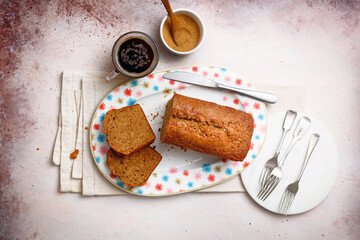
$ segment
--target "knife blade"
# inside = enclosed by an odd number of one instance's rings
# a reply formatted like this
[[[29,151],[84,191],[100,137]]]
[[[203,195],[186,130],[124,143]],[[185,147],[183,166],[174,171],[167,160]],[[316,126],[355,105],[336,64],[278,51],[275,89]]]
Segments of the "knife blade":
[[[216,82],[204,77],[197,74],[192,73],[188,72],[183,72],[177,71],[179,72],[170,72],[163,75],[163,78],[167,79],[181,82],[190,84],[202,86],[215,88],[217,87],[217,83]]]
[[[163,78],[180,82],[207,87],[220,89],[221,90],[226,90],[230,91],[256,99],[261,101],[273,104],[277,102],[278,99],[276,95],[270,93],[252,90],[235,87],[230,86],[213,81],[210,79],[193,73],[181,71],[175,72],[169,72],[163,75]]]

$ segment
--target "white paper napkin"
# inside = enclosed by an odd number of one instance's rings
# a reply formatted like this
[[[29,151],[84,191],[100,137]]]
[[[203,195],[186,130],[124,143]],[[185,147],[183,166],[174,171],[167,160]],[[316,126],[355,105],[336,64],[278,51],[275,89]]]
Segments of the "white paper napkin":
[[[79,151],[78,157],[73,161],[72,172],[72,178],[77,179],[82,179],[83,158],[84,147],[82,143],[83,141],[83,133],[84,129],[83,122],[83,102],[82,91],[75,90],[75,99],[78,119],[77,120],[77,132],[76,136],[75,149],[78,149]]]
[[[82,192],[83,195],[109,195],[128,194],[120,190],[107,181],[97,168],[94,163],[90,148],[89,131],[90,123],[94,112],[99,103],[105,95],[126,80],[121,77],[116,78],[109,82],[104,81],[107,72],[91,71],[75,71],[71,72],[64,72],[62,84],[61,104],[58,130],[56,140],[54,145],[53,160],[55,165],[60,165],[60,192]],[[269,115],[276,112],[286,111],[289,107],[303,112],[304,106],[305,86],[300,83],[298,85],[278,86],[271,84],[256,85],[257,89],[274,93],[279,97],[279,101],[274,105],[267,105],[267,111]],[[239,177],[235,177],[230,180],[218,185],[213,186],[199,191],[200,192],[243,192],[245,190]],[[76,134],[78,130],[77,148],[80,152],[78,156],[75,160],[71,160],[69,156],[75,150]]]
[[[53,151],[53,155],[52,160],[53,158],[53,163],[56,165],[60,165],[61,155],[61,143],[62,125],[61,107],[60,105],[60,111],[58,119],[58,127],[56,135],[56,138]]]
[[[81,180],[77,179],[73,179],[71,175],[73,163],[73,160],[70,159],[70,155],[75,149],[76,133],[78,130],[78,118],[77,109],[74,92],[76,90],[80,90],[80,81],[74,81],[74,73],[70,72],[64,72],[63,75],[62,87],[61,102],[61,118],[62,126],[61,133],[60,156],[60,192],[80,192],[82,188],[81,185]]]

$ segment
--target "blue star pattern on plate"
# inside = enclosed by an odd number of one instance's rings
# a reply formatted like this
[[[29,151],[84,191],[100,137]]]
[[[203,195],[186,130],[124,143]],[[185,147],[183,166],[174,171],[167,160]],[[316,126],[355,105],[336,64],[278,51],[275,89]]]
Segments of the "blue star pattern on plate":
[[[207,163],[204,163],[202,167],[203,172],[207,173],[211,172],[211,165]]]

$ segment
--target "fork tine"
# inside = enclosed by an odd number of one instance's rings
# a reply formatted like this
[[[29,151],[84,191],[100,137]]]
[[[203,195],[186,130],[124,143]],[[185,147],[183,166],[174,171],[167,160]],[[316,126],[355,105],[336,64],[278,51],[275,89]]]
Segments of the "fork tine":
[[[257,198],[260,198],[261,194],[262,196],[265,190],[266,190],[265,187],[262,187],[259,192],[257,196]]]
[[[284,214],[283,207],[284,209],[284,205],[287,194],[287,189],[286,189],[283,194],[279,205],[279,209],[280,213]]]
[[[262,193],[264,190],[265,189],[261,188],[257,196],[258,199]]]
[[[284,214],[286,217],[287,213],[287,209],[289,208],[292,196],[292,192],[289,191],[288,193],[288,197],[286,203],[284,207],[285,207],[284,210]]]
[[[276,180],[277,179],[274,179],[269,187],[266,191],[265,193],[261,198],[262,202],[263,200],[264,202],[267,197],[272,191],[273,185],[275,184]]]
[[[274,176],[270,176],[266,182],[264,188],[262,190],[261,194],[259,194],[259,199],[261,200],[266,193],[267,193],[270,186],[274,180]]]
[[[263,183],[263,179],[265,174],[265,172],[267,168],[266,165],[262,170],[260,177],[260,183],[259,181],[261,188],[263,186],[262,183]]]
[[[264,194],[266,194],[268,188],[271,183],[272,183],[273,179],[274,176],[270,176],[270,178],[268,178],[264,185],[264,188],[263,186],[257,197],[261,199]]]
[[[263,187],[265,183],[265,181],[268,175],[269,169],[269,167],[265,166],[262,171],[260,179],[260,186]]]
[[[263,201],[265,201],[267,198],[272,192],[276,187],[278,184],[280,180],[279,178],[275,178],[272,185],[271,186],[268,190],[266,195],[263,197]]]
[[[269,178],[272,170],[272,168],[268,168],[267,173],[266,171],[266,175],[264,179],[264,184],[263,182],[264,186],[266,182]]]
[[[289,190],[285,190],[287,191],[283,194],[286,194],[286,198],[284,200],[282,208],[282,214],[285,215],[287,206],[290,196],[290,194],[291,194]]]
[[[264,185],[265,189],[268,189],[270,185],[271,185],[273,181],[276,177],[272,175],[270,175],[267,180],[266,179],[265,186]]]
[[[285,213],[285,217],[287,215],[290,208],[296,195],[295,193],[291,193],[291,199],[290,197],[289,203],[287,207]]]
[[[267,179],[269,170],[267,166],[264,170],[264,173],[261,180],[261,184],[260,182],[262,188],[265,186],[266,180]]]
[[[265,186],[261,186],[261,188],[257,196],[258,199],[261,195],[262,195],[265,190]]]

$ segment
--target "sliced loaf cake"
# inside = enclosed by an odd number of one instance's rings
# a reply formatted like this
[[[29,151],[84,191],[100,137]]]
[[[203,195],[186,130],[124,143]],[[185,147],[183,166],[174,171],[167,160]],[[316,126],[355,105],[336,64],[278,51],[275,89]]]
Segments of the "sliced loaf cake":
[[[118,153],[124,155],[128,155],[136,151],[149,145],[155,141],[155,136],[152,130],[140,105],[136,104],[136,105],[125,107],[124,108],[111,110],[107,112],[104,118],[103,125],[103,129],[107,136],[107,140],[111,148]]]
[[[141,186],[145,185],[149,177],[161,160],[162,156],[156,151],[150,147],[146,147],[132,154],[128,155],[121,156],[111,149],[107,153],[108,162],[111,172],[115,175],[119,176],[121,180],[125,185],[134,187],[137,186]]]

